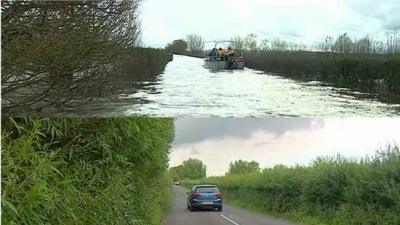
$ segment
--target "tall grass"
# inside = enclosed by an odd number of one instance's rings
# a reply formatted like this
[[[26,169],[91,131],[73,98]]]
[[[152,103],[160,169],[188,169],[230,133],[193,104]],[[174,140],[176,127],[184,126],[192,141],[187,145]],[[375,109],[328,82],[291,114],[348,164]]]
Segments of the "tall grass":
[[[320,158],[316,160],[309,166],[300,166],[292,167],[278,166],[274,168],[266,169],[261,173],[241,175],[232,175],[221,177],[212,177],[199,181],[186,182],[186,185],[201,182],[218,184],[222,190],[222,193],[228,201],[235,202],[240,205],[271,213],[284,214],[308,224],[361,225],[391,225],[400,224],[400,149],[396,146],[378,153],[373,157],[357,160],[346,159],[339,156],[335,158]]]
[[[172,199],[171,181],[167,173],[167,157],[170,144],[173,134],[173,119],[120,118],[110,119],[80,118],[46,119],[14,118],[2,118],[2,224],[129,224],[160,225]]]

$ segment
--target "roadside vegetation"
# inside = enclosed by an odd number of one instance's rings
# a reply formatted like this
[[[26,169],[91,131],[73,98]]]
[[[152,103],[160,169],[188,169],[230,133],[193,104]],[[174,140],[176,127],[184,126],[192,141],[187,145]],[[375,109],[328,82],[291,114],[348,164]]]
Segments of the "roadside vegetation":
[[[141,48],[141,29],[139,19],[139,8],[142,0],[103,1],[1,1],[2,40],[1,44],[2,56],[2,108],[3,114],[14,115],[62,113],[64,109],[76,107],[99,98],[110,97],[114,95],[133,88],[137,80],[144,79],[154,79],[164,68],[173,56],[160,49],[151,49]]]
[[[322,224],[333,225],[392,225],[400,223],[400,149],[396,146],[389,146],[384,150],[380,151],[374,156],[361,159],[347,159],[340,156],[333,158],[318,158],[308,166],[299,166],[289,167],[281,165],[254,172],[233,174],[229,172],[226,176],[218,177],[210,177],[199,180],[183,180],[181,183],[187,186],[200,183],[206,183],[217,184],[221,189],[222,194],[227,201],[254,210],[287,217],[299,222],[312,225]]]
[[[1,182],[2,194],[2,210],[1,223],[13,225],[48,224],[60,225],[75,224],[79,225],[94,224],[160,225],[172,202],[171,180],[167,172],[168,154],[173,135],[173,119],[123,118],[106,119],[86,118],[41,119],[21,118],[2,118],[2,147],[1,160],[2,178]]]
[[[196,159],[187,159],[189,160],[182,161],[184,162],[180,165],[169,169],[169,173],[170,175],[173,180],[192,179],[198,179],[205,178],[206,176],[206,167],[200,160]]]

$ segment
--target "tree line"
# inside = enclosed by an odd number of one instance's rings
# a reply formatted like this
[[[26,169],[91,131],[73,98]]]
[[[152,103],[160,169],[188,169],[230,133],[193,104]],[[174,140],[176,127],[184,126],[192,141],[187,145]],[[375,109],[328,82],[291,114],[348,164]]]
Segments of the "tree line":
[[[197,159],[191,159],[186,160],[180,165],[175,167],[171,167],[169,170],[170,176],[175,180],[189,179],[192,180],[201,179],[206,177],[206,172],[207,168],[201,160]],[[231,162],[229,166],[229,170],[225,175],[232,175],[254,173],[260,172],[260,168],[258,163],[254,161],[248,162],[250,161],[236,160],[238,161]]]
[[[270,39],[266,38],[260,40],[256,34],[249,34],[245,36],[236,35],[230,39],[232,47],[239,51],[247,51],[251,52],[260,51],[317,51],[326,52],[345,53],[368,54],[400,54],[400,33],[395,30],[386,34],[386,40],[375,40],[368,35],[359,39],[353,38],[347,33],[339,35],[335,38],[332,36],[326,36],[322,42],[309,46],[304,44],[287,41],[278,37]],[[183,53],[187,51],[194,53],[203,51],[205,46],[205,40],[201,35],[195,34],[190,34],[184,39],[174,40],[165,47],[169,52]]]

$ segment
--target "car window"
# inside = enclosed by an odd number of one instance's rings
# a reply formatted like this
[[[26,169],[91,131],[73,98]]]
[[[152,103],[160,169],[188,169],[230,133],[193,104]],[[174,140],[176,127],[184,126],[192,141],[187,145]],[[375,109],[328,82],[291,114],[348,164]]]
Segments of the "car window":
[[[213,186],[209,186],[207,187],[198,187],[196,188],[196,192],[204,193],[211,192],[219,192],[217,187]]]

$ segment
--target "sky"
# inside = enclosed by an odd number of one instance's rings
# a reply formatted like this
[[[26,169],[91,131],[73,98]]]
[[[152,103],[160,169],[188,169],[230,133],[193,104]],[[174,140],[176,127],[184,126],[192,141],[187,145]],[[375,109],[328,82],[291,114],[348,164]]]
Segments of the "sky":
[[[278,0],[173,0],[144,0],[141,10],[142,31],[144,46],[163,47],[174,39],[180,39],[191,33],[198,34],[204,37],[206,41],[225,40],[237,35],[244,36],[250,33],[256,34],[260,40],[267,39],[271,40],[277,37],[288,41],[310,45],[324,39],[328,35],[335,36],[348,32],[351,36],[359,38],[368,35],[378,39],[383,38],[386,32],[396,29],[400,29],[400,1],[395,0]]]
[[[400,118],[285,118],[280,117],[263,119],[251,118],[240,119],[236,118],[175,118],[175,136],[170,155],[170,167],[179,165],[185,160],[192,158],[200,159],[207,167],[207,176],[223,175],[227,172],[230,162],[240,159],[250,161],[254,160],[259,163],[261,168],[265,168],[280,164],[291,166],[296,164],[307,165],[318,157],[333,156],[339,154],[345,157],[356,158],[374,155],[378,149],[383,149],[389,144],[400,143]]]

